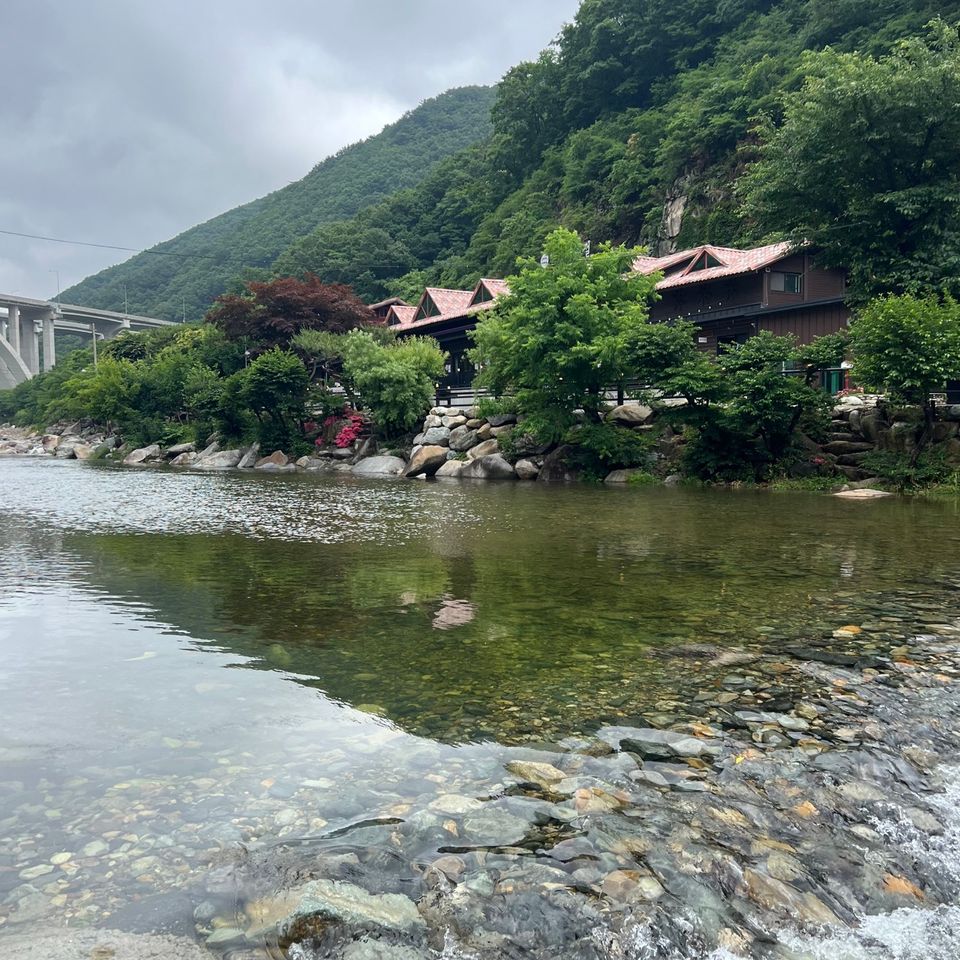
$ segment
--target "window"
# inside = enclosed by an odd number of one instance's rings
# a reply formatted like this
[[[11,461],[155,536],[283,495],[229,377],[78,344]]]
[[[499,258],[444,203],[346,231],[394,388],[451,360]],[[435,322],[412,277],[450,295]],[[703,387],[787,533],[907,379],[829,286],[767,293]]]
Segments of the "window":
[[[770,274],[770,287],[771,291],[798,295],[803,293],[802,279],[802,274],[775,271]]]
[[[708,252],[704,252],[697,260],[695,264],[691,267],[691,272],[722,266],[722,263]]]

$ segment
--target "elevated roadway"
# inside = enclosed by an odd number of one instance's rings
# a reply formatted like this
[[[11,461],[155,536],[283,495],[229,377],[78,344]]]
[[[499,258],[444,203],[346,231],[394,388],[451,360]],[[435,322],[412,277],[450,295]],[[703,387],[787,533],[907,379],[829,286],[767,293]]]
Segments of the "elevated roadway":
[[[10,295],[0,293],[0,389],[10,388],[36,375],[42,368],[49,371],[56,363],[55,335],[57,330],[86,334],[93,339],[111,339],[124,330],[141,330],[173,325],[172,321],[69,304]]]

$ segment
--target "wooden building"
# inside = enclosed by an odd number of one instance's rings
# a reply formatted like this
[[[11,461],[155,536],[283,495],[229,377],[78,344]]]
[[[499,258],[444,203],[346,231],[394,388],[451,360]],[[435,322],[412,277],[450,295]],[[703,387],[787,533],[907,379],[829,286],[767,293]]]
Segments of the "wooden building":
[[[779,336],[793,334],[802,344],[845,327],[851,314],[845,303],[846,281],[844,272],[817,267],[810,252],[794,250],[787,242],[746,250],[707,245],[661,257],[639,257],[634,264],[636,271],[646,274],[664,272],[657,288],[662,298],[652,306],[652,319],[662,321],[685,319],[696,323],[699,343],[704,349],[714,352],[724,343],[741,342],[764,329]]]
[[[633,268],[642,274],[664,273],[657,287],[661,298],[651,306],[651,319],[662,323],[684,318],[696,324],[698,344],[706,351],[717,352],[723,344],[742,342],[764,329],[778,335],[792,335],[805,344],[820,335],[835,332],[845,327],[851,314],[845,303],[846,281],[844,272],[817,267],[809,251],[796,250],[786,242],[745,250],[707,245],[661,257],[638,257]],[[386,308],[385,321],[401,335],[424,334],[435,338],[448,355],[447,374],[441,386],[442,394],[468,389],[475,374],[465,352],[473,345],[467,335],[499,296],[510,293],[504,280],[482,279],[473,290],[427,288],[416,306],[391,301]],[[831,389],[840,387],[840,380]]]
[[[497,297],[508,292],[505,281],[494,279],[483,279],[471,290],[455,290],[439,288],[427,288],[415,308],[396,305],[390,308],[385,321],[401,336],[419,334],[428,335],[436,339],[447,354],[446,375],[441,385],[442,391],[463,390],[471,387],[475,372],[465,352],[473,346],[467,335],[476,325],[481,314],[492,307]]]

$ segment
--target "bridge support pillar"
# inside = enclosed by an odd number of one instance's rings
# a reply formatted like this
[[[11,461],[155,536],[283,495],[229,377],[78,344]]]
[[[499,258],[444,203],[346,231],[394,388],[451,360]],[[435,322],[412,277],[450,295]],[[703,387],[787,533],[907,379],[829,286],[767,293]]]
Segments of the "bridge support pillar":
[[[19,325],[20,355],[32,375],[39,373],[39,335],[36,322],[30,317],[21,316]]]
[[[15,305],[9,305],[8,310],[7,339],[15,353],[20,354],[20,314],[19,307]]]
[[[55,317],[51,314],[43,319],[43,370],[47,371],[53,368],[56,362],[55,341]]]

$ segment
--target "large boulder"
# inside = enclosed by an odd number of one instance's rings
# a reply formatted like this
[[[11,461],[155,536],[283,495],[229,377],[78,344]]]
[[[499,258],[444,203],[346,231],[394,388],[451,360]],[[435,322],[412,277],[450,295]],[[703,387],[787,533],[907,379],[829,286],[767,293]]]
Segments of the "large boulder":
[[[74,458],[78,460],[86,460],[91,459],[95,448],[89,445],[81,443],[79,443],[74,446],[73,450]]]
[[[398,457],[385,455],[366,458],[352,467],[352,474],[359,476],[400,476],[406,468],[406,462]]]
[[[238,464],[238,468],[243,469],[253,468],[259,458],[260,446],[259,442],[256,442],[245,451]]]
[[[470,460],[478,459],[499,453],[500,449],[499,442],[495,439],[489,439],[475,445],[468,450],[467,455]]]
[[[568,460],[573,451],[573,447],[569,445],[562,445],[545,457],[538,478],[539,482],[571,482],[579,479],[577,472],[569,465]]]
[[[415,450],[403,475],[407,477],[414,477],[423,474],[431,476],[447,461],[448,451],[447,447],[436,445],[424,445]]]
[[[244,453],[241,450],[235,449],[231,450],[220,451],[197,461],[194,466],[199,469],[215,470],[222,469],[231,469],[237,467]]]
[[[451,431],[448,427],[439,426],[426,429],[423,438],[424,445],[438,445],[447,446],[451,435]]]
[[[528,459],[521,459],[515,465],[515,470],[519,479],[531,481],[536,480],[540,472],[540,468],[532,461]]]
[[[158,444],[153,444],[146,447],[135,449],[124,458],[123,465],[137,465],[142,464],[149,460],[160,456],[161,449]]]
[[[61,439],[59,435],[53,434],[43,435],[42,442],[42,446],[45,453],[54,453],[59,445]]]
[[[407,936],[424,934],[426,926],[413,901],[404,895],[391,893],[375,895],[360,887],[343,881],[320,879],[266,899],[249,903],[245,909],[248,923],[246,937],[248,942],[278,942],[282,947],[320,933],[326,928],[335,925],[342,930],[348,940],[364,933],[390,934]]]
[[[653,728],[637,728],[612,726],[601,728],[597,733],[597,737],[616,749],[636,754],[645,759],[655,760],[681,758],[685,759],[717,756],[722,751],[719,743],[698,738],[691,735]]]
[[[458,452],[464,452],[477,445],[480,441],[476,430],[470,429],[464,425],[452,429],[449,438],[449,445],[451,450]]]
[[[645,425],[654,419],[655,414],[652,408],[638,402],[629,402],[616,407],[608,413],[606,419],[611,422],[626,426],[634,426]]]
[[[191,466],[197,462],[199,455],[196,453],[191,451],[187,451],[175,457],[170,463],[171,466],[180,467]]]
[[[281,450],[276,450],[271,454],[256,461],[255,465],[255,469],[262,469],[266,467],[285,466],[289,464],[289,458]]]
[[[508,413],[506,414],[496,414],[487,418],[491,427],[501,427],[510,424],[515,424],[517,421],[517,415]]]
[[[467,422],[467,418],[461,415],[454,416],[450,415],[442,418],[442,426],[446,427],[452,430],[463,425]]]
[[[499,480],[516,480],[517,476],[513,467],[501,456],[497,453],[470,460],[459,473],[460,477],[466,479]]]
[[[165,458],[172,459],[184,453],[195,452],[196,448],[195,443],[182,443],[169,447],[165,452]]]
[[[440,478],[456,478],[460,476],[463,470],[466,465],[466,461],[455,460],[449,460],[440,467],[436,472],[435,477]]]

